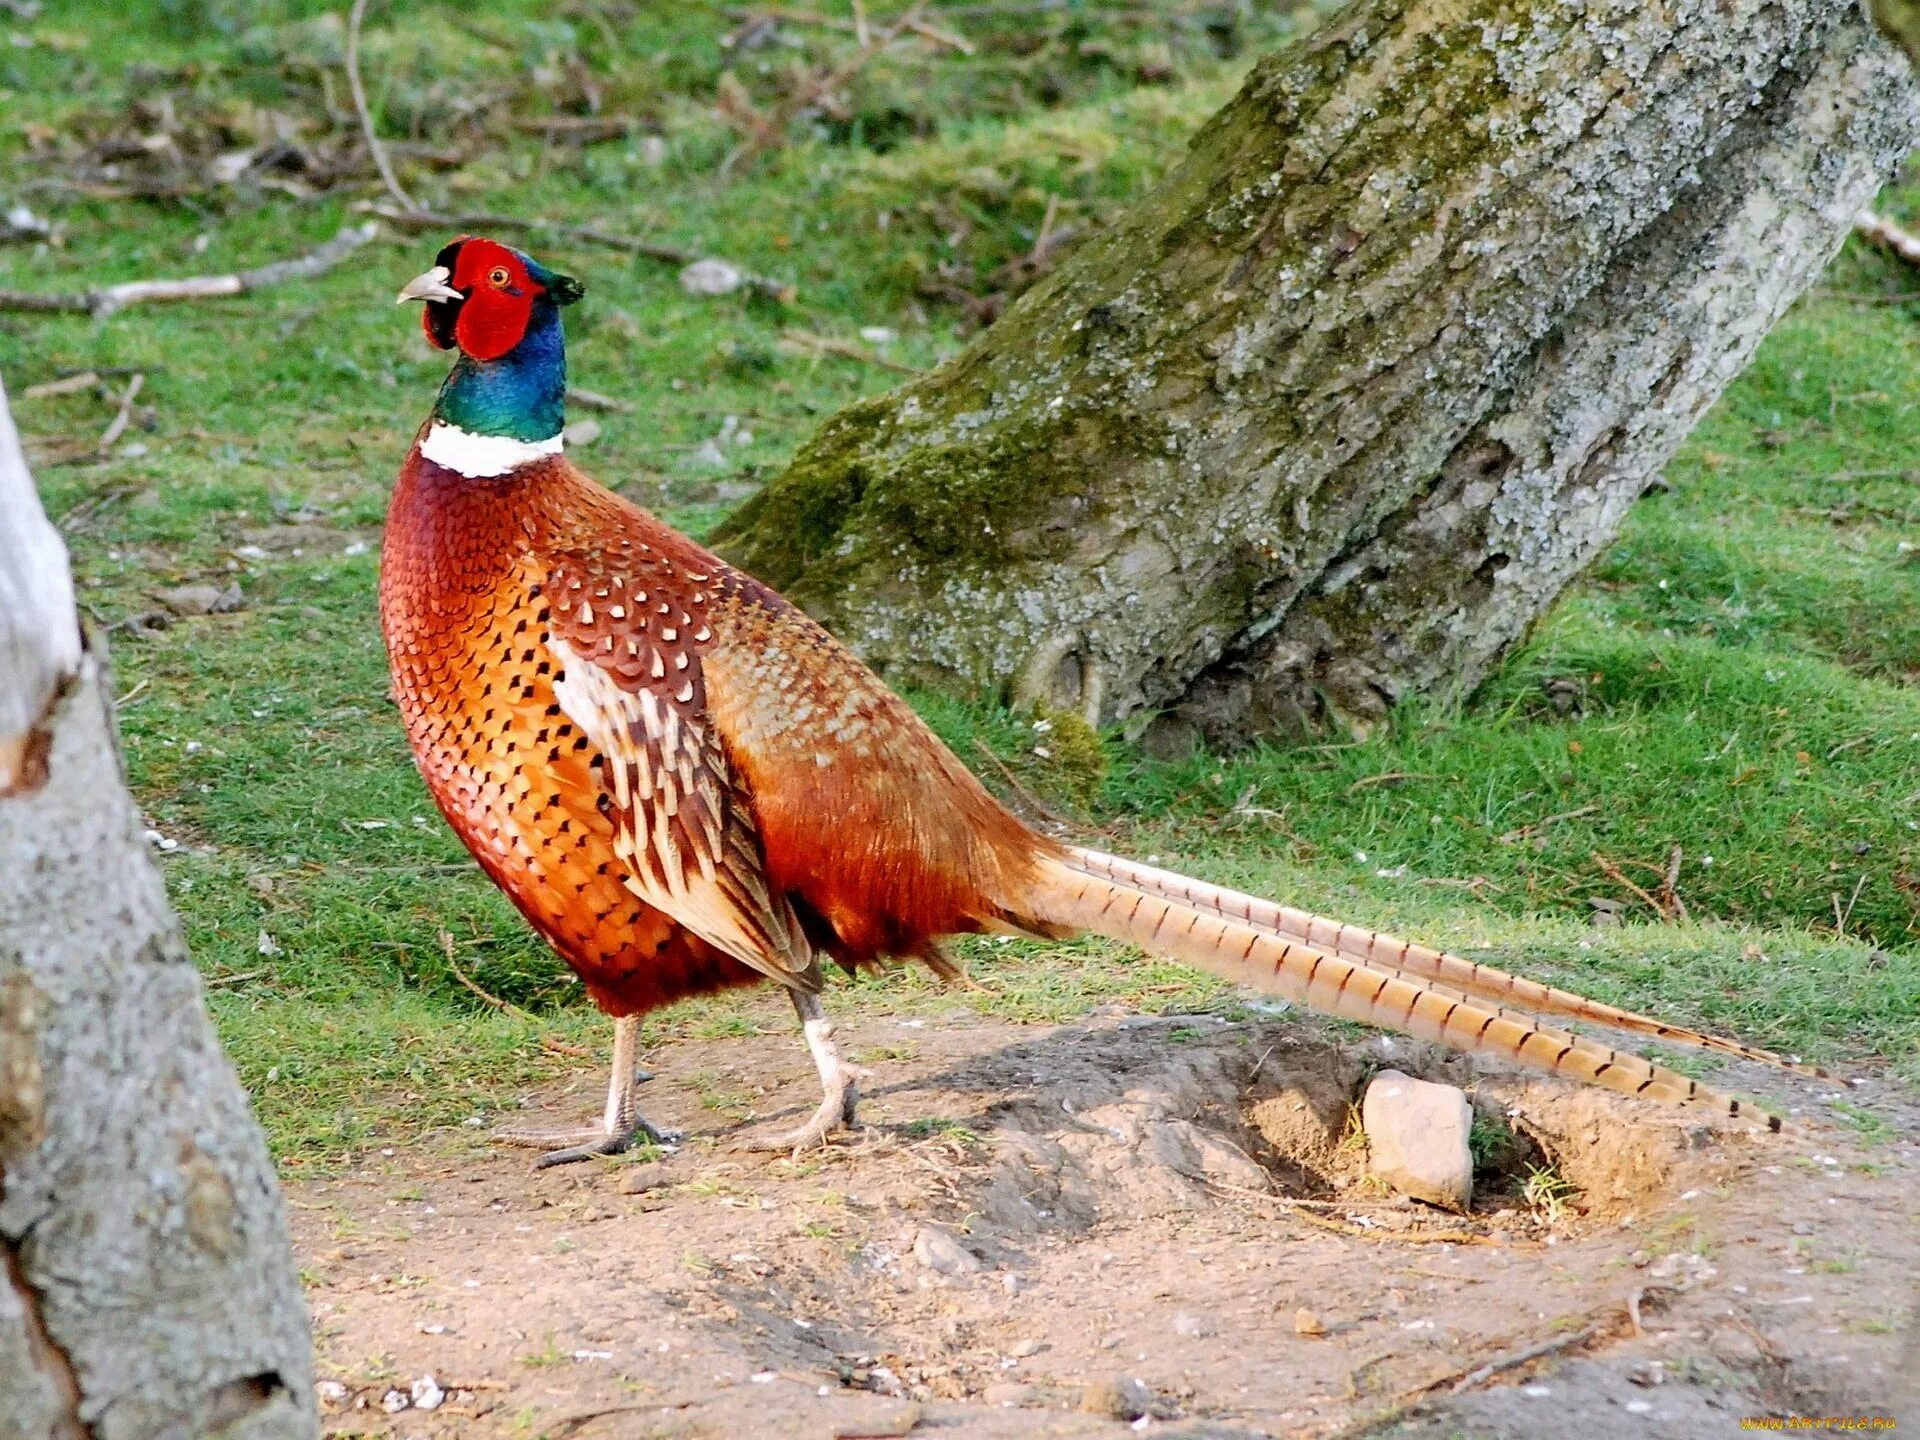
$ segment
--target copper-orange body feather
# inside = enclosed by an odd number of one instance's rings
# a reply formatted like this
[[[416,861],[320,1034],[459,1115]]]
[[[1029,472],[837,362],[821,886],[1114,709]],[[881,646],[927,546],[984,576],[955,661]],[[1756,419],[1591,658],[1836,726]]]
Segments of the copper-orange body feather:
[[[765,978],[764,974],[689,931],[633,892],[608,757],[567,713],[558,698],[569,669],[593,668],[706,732],[695,757],[726,779],[716,788],[732,814],[756,831],[768,889],[787,895],[811,943],[851,968],[886,955],[934,956],[935,937],[977,930],[1000,914],[993,896],[1019,892],[1037,853],[1056,850],[1009,815],[906,707],[817,624],[767,589],[554,456],[481,484],[422,457],[416,446],[394,492],[382,560],[381,610],[399,703],[425,780],[448,821],[494,879],[612,1015],[640,1013],[688,996]],[[707,820],[684,784],[668,839],[677,844]]]

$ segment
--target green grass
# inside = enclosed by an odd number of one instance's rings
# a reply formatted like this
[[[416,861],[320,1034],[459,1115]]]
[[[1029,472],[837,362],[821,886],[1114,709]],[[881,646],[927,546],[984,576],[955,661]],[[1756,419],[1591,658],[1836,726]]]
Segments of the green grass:
[[[1920,307],[1856,303],[1912,283],[1874,257],[1851,252],[1775,332],[1602,562],[1469,702],[1409,707],[1367,744],[1274,748],[1158,764],[1109,735],[1104,780],[1044,755],[1028,720],[944,698],[917,703],[969,763],[984,745],[1050,805],[1080,809],[1095,842],[1472,953],[1633,1006],[1832,1061],[1919,1074],[1920,954],[1920,567],[1913,551]],[[605,1027],[440,824],[411,766],[387,692],[372,598],[386,486],[445,366],[388,298],[441,241],[389,235],[325,278],[234,300],[132,310],[106,321],[0,314],[0,361],[50,509],[66,526],[87,610],[104,626],[153,611],[157,589],[206,579],[243,587],[240,613],[113,632],[129,771],[150,821],[172,843],[161,858],[226,1038],[285,1165],[307,1167],[502,1109],[530,1086],[590,1066],[540,1048],[542,1035],[598,1049]],[[890,371],[785,345],[790,326],[883,349],[895,362],[925,366],[958,349],[1001,265],[1028,252],[1042,223],[1091,227],[1165,167],[1285,16],[1208,29],[1209,11],[1170,2],[1171,25],[1092,3],[1025,20],[956,21],[978,53],[907,46],[860,71],[844,108],[723,182],[713,171],[740,137],[715,112],[724,91],[768,113],[852,43],[838,31],[798,28],[772,47],[728,50],[720,7],[549,7],[489,0],[374,19],[366,65],[387,132],[441,138],[466,158],[445,170],[402,156],[409,184],[436,205],[586,221],[716,255],[798,285],[797,305],[685,296],[666,267],[577,243],[533,247],[591,287],[570,319],[577,382],[631,403],[579,457],[590,470],[700,533],[838,407],[893,383]],[[108,21],[66,12],[17,29],[33,43],[0,51],[0,189],[57,222],[58,245],[0,248],[0,286],[41,290],[245,266],[300,252],[336,232],[376,183],[305,199],[254,187],[160,199],[100,198],[67,187],[103,139],[171,134],[187,176],[277,114],[317,153],[338,142],[337,28],[318,5],[157,0]],[[1153,1009],[1233,1005],[1218,984],[1109,946],[964,945],[984,992],[945,992],[919,973],[860,980],[835,998],[848,1011],[1065,1020],[1108,1000]],[[135,426],[107,458],[74,457],[114,413],[98,393],[20,401],[20,390],[70,368],[132,367],[148,376]],[[780,1006],[734,998],[685,1005],[652,1020],[653,1034],[722,1037],[788,1028]],[[583,108],[588,90],[637,129],[604,145],[551,144],[523,124]],[[1690,923],[1664,925],[1603,870],[1596,853],[1652,891],[1675,845]],[[538,1019],[488,1009],[448,969],[446,943],[468,976]],[[692,461],[735,418],[725,471]],[[1628,901],[1616,926],[1592,926],[1592,898]],[[1885,203],[1912,214],[1920,192],[1897,189]]]

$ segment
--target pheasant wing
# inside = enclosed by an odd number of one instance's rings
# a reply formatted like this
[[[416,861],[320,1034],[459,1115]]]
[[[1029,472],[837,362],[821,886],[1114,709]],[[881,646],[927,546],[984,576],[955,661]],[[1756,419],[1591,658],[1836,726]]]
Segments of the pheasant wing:
[[[598,749],[603,808],[614,822],[616,848],[628,867],[627,885],[642,899],[749,966],[792,987],[818,989],[818,961],[787,899],[769,884],[750,797],[708,718],[700,654],[710,636],[705,626],[661,594],[664,562],[657,554],[630,557],[617,539],[607,549],[559,555],[551,564],[546,589],[552,604],[548,645],[556,660],[555,695],[562,709]]]

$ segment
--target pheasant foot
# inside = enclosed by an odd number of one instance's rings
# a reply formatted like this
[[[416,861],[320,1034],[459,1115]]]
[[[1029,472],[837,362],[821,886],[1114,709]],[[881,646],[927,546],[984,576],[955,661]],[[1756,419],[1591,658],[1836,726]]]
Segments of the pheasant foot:
[[[682,1137],[679,1132],[662,1130],[652,1125],[638,1112],[637,1087],[654,1077],[637,1065],[641,1023],[637,1015],[616,1019],[613,1058],[606,1109],[600,1124],[554,1131],[509,1127],[495,1131],[492,1138],[499,1143],[549,1150],[535,1162],[535,1170],[624,1153],[640,1140],[671,1149]]]
[[[857,1128],[858,1081],[866,1072],[843,1059],[834,1037],[834,1029],[817,994],[793,989],[790,993],[801,1022],[805,1039],[820,1076],[825,1098],[812,1117],[799,1128],[766,1136],[749,1137],[740,1142],[743,1148],[756,1151],[789,1151],[797,1158],[808,1149],[824,1146],[833,1133]]]

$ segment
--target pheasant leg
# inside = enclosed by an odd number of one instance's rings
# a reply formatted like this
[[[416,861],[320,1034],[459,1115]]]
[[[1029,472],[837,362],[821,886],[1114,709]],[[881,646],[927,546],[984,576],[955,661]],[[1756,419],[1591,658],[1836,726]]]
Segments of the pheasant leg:
[[[637,1098],[638,1086],[653,1077],[638,1066],[642,1022],[637,1015],[616,1019],[612,1066],[606,1109],[600,1125],[556,1131],[535,1130],[510,1127],[494,1132],[493,1139],[502,1143],[548,1150],[534,1163],[537,1169],[623,1153],[640,1138],[657,1145],[670,1146],[678,1135],[657,1129],[638,1112]]]
[[[806,1043],[818,1070],[824,1094],[823,1101],[810,1120],[796,1130],[744,1140],[744,1147],[752,1150],[800,1152],[826,1144],[828,1136],[840,1130],[856,1128],[857,1082],[864,1072],[844,1059],[834,1038],[835,1031],[818,994],[794,988],[789,992],[802,1026]]]

